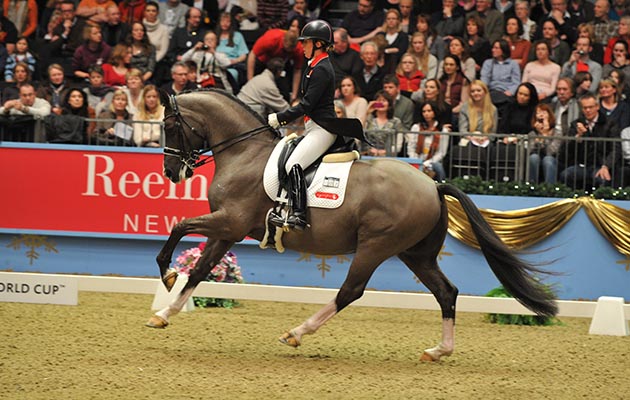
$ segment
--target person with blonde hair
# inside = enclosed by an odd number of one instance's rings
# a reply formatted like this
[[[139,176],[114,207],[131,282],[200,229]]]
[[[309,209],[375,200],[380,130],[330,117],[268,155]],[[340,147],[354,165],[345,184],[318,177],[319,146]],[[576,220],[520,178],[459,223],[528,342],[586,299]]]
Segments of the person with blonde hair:
[[[142,97],[142,90],[144,86],[144,83],[142,79],[143,73],[138,69],[134,68],[130,68],[126,75],[126,85],[122,89],[126,93],[128,98],[127,109],[131,115],[135,115],[137,112],[139,103]]]
[[[417,91],[420,89],[422,82],[425,77],[423,73],[419,70],[419,66],[416,58],[412,55],[406,52],[402,57],[400,62],[396,70],[396,77],[398,78],[400,87],[401,94],[410,97],[412,93]]]
[[[475,80],[470,85],[470,94],[468,99],[463,105],[459,114],[459,128],[460,132],[466,132],[487,134],[496,132],[498,125],[498,116],[497,109],[492,103],[488,88],[484,82],[480,80]],[[490,139],[486,136],[466,136],[465,139],[471,142],[474,146],[486,147]]]
[[[131,137],[124,137],[133,130],[130,125],[133,116],[127,111],[128,98],[126,92],[121,89],[117,89],[113,94],[111,102],[108,108],[102,111],[98,114],[98,119],[96,127],[96,144],[103,145],[127,145],[131,144]]]
[[[425,33],[419,32],[414,32],[411,38],[410,44],[407,53],[410,54],[416,58],[418,63],[418,69],[423,73],[425,77],[429,79],[437,77],[438,69],[438,59],[430,52],[426,42],[426,38]]]
[[[617,122],[620,129],[623,129],[630,126],[630,106],[627,102],[619,100],[620,94],[619,96],[618,84],[612,79],[606,78],[601,80],[598,86],[598,92],[601,111],[609,118]]]
[[[132,55],[132,51],[129,45],[121,43],[115,46],[112,51],[110,57],[109,62],[102,65],[104,73],[104,79],[105,83],[111,86],[121,87],[125,85],[126,74],[128,71]]]
[[[384,50],[384,64],[383,68],[386,74],[394,73],[398,64],[402,56],[407,50],[409,46],[409,36],[404,32],[402,32],[401,23],[401,17],[400,12],[396,9],[388,9],[385,15],[385,21],[382,27],[383,32],[379,34],[385,38],[387,44]]]
[[[160,104],[158,88],[151,84],[144,87],[141,98],[138,105],[138,113],[133,116],[133,140],[138,147],[160,147],[161,131],[161,127],[160,123],[163,119],[164,115],[164,107]]]

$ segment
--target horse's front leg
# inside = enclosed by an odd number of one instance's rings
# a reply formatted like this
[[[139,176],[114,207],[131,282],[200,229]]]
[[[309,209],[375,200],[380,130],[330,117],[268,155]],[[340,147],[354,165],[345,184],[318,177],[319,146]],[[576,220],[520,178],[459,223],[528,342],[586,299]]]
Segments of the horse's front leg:
[[[155,328],[165,328],[169,323],[169,318],[174,315],[180,312],[188,300],[199,283],[207,277],[211,270],[222,258],[229,249],[235,243],[232,241],[228,241],[209,239],[204,250],[195,267],[190,273],[188,281],[182,290],[169,306],[159,311],[149,319],[146,325]]]
[[[160,276],[167,290],[170,291],[174,285],[177,278],[177,271],[173,268],[169,268],[172,261],[172,255],[177,245],[183,237],[189,234],[200,234],[212,239],[223,239],[230,233],[225,230],[228,225],[226,212],[218,211],[214,213],[192,218],[188,218],[183,220],[174,226],[169,237],[156,258],[160,271]]]

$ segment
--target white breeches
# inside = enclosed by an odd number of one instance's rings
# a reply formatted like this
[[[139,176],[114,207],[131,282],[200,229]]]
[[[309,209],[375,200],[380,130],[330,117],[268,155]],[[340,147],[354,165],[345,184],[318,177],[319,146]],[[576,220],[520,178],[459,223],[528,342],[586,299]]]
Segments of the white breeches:
[[[336,135],[330,133],[320,126],[316,124],[313,120],[310,120],[305,123],[305,136],[298,145],[286,163],[286,172],[289,173],[294,164],[299,164],[304,170],[309,166],[318,158],[333,144],[336,139]]]

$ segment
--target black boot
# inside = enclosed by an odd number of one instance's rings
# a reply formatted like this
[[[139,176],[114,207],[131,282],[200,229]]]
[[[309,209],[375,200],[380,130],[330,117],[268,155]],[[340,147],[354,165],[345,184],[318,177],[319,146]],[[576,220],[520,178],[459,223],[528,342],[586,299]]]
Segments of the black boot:
[[[304,229],[308,226],[306,219],[306,189],[303,170],[299,164],[295,164],[291,169],[288,176],[289,180],[288,190],[289,200],[289,205],[292,209],[288,217],[284,218],[280,213],[273,209],[268,218],[270,223],[275,226],[280,227],[286,230],[293,228],[300,230]]]

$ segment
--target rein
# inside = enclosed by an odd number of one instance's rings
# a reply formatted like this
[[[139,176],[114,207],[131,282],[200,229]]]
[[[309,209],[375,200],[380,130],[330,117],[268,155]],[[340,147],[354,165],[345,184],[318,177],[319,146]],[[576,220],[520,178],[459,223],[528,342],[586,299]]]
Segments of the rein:
[[[164,122],[170,118],[175,118],[175,128],[179,135],[180,143],[180,149],[175,148],[165,147],[163,151],[165,155],[178,157],[182,163],[192,170],[204,165],[209,162],[214,162],[214,156],[234,145],[258,134],[270,128],[269,126],[263,125],[222,141],[212,146],[200,149],[192,149],[189,141],[184,131],[184,126],[188,127],[192,134],[205,141],[207,139],[199,134],[197,130],[193,127],[183,118],[174,95],[170,95],[169,100],[173,112],[164,117]],[[202,155],[212,150],[212,155],[200,159]],[[185,149],[190,147],[190,151]]]

